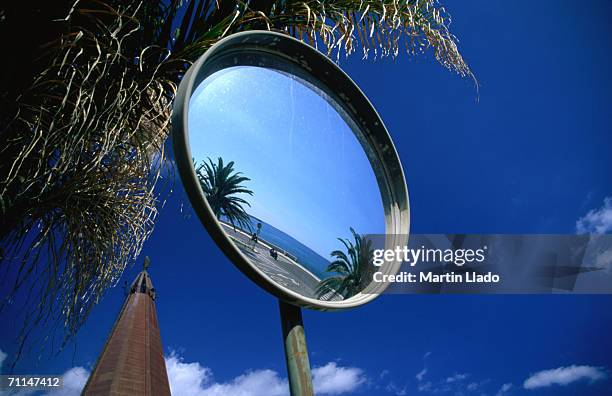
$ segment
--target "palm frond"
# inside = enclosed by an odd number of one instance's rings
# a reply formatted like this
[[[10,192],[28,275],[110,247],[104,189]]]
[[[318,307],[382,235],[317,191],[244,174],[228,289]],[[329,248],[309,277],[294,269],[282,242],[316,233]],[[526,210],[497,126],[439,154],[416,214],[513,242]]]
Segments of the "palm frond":
[[[350,297],[360,292],[369,282],[367,278],[373,254],[372,244],[370,240],[366,240],[351,227],[350,231],[353,236],[353,241],[346,239],[338,238],[345,248],[346,252],[339,250],[332,251],[330,255],[337,259],[330,263],[326,269],[326,272],[334,273],[339,275],[326,278],[320,282],[315,292],[318,299],[326,298],[332,293],[345,299]]]
[[[195,6],[191,7],[192,12],[185,15],[178,39],[173,48],[174,56],[184,59],[195,59],[219,39],[232,33],[255,29],[273,30],[290,35],[322,51],[338,62],[342,54],[348,56],[361,49],[363,58],[397,57],[401,52],[411,55],[424,54],[431,50],[436,60],[446,68],[466,77],[477,80],[458,49],[457,38],[448,30],[452,18],[438,0],[343,0],[331,2],[322,0],[286,1],[225,1],[221,3],[200,1],[199,12],[194,13]]]
[[[77,6],[69,14],[62,35],[50,44],[35,67],[41,67],[30,84],[21,90],[11,106],[2,106],[11,117],[3,117],[0,131],[3,141],[0,151],[0,200],[3,204],[0,219],[0,237],[3,243],[2,259],[5,268],[16,266],[16,279],[8,298],[27,282],[32,282],[40,301],[27,316],[31,319],[27,325],[38,324],[60,319],[66,333],[64,342],[72,337],[87,317],[92,307],[108,287],[115,284],[128,264],[137,258],[145,241],[152,231],[158,211],[158,195],[154,191],[160,177],[165,155],[163,147],[168,131],[171,97],[176,88],[176,80],[159,61],[168,55],[167,50],[150,44],[149,29],[140,29],[139,19],[152,10],[133,4],[116,8],[97,2],[95,7],[84,9]]]
[[[251,180],[240,173],[234,170],[234,162],[232,161],[224,165],[223,159],[219,157],[216,164],[209,158],[198,166],[194,164],[200,184],[210,206],[218,219],[224,219],[230,222],[234,228],[237,224],[241,229],[251,230],[251,222],[250,217],[243,206],[250,206],[250,203],[236,194],[253,195],[253,191],[245,187],[242,183]]]

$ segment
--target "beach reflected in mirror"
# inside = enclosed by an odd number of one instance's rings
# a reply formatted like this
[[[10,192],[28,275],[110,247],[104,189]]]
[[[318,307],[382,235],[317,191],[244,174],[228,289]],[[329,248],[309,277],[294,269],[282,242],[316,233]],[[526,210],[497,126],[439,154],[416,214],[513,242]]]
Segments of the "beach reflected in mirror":
[[[227,235],[246,258],[272,281],[305,297],[329,301],[345,300],[358,293],[369,284],[372,248],[362,235],[385,233],[385,215],[379,187],[372,165],[359,139],[337,104],[320,90],[304,80],[280,71],[255,66],[235,66],[215,72],[198,85],[190,100],[188,117],[190,149],[199,183],[211,209]]]

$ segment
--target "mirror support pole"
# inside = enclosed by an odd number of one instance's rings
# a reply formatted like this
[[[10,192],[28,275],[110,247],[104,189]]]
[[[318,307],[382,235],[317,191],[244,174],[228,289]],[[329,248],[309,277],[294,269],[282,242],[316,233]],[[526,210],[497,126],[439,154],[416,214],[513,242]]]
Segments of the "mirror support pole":
[[[298,307],[279,300],[280,312],[286,360],[289,382],[291,396],[314,396],[313,390],[311,372],[302,318],[301,309]]]

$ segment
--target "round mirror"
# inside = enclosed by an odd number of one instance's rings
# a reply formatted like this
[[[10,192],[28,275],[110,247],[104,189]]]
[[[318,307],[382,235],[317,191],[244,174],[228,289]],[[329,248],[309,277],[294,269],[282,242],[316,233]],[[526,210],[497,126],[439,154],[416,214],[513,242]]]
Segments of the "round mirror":
[[[381,120],[365,96],[339,68],[318,52],[296,40],[281,34],[257,31],[236,34],[220,41],[192,66],[181,83],[173,111],[173,135],[175,156],[181,177],[194,209],[219,246],[245,274],[267,290],[288,302],[317,309],[340,309],[362,304],[376,297],[386,285],[372,282],[373,270],[394,275],[401,263],[386,263],[380,268],[372,267],[373,236],[382,236],[386,246],[401,246],[406,243],[409,221],[407,190],[399,159]]]

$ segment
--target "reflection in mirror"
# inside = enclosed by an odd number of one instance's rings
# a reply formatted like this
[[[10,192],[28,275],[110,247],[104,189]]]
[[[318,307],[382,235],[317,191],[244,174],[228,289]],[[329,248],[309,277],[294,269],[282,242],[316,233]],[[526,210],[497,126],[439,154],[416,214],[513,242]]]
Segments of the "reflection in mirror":
[[[371,278],[366,274],[371,265],[372,248],[362,234],[385,234],[385,217],[378,183],[370,162],[357,136],[338,110],[338,106],[319,89],[296,77],[276,70],[251,66],[238,66],[221,70],[209,76],[195,90],[189,105],[189,142],[197,177],[211,209],[228,236],[250,262],[274,282],[306,297],[324,300],[344,300],[363,290]]]

